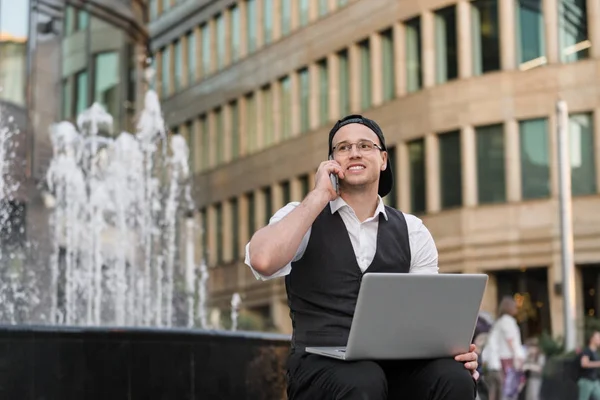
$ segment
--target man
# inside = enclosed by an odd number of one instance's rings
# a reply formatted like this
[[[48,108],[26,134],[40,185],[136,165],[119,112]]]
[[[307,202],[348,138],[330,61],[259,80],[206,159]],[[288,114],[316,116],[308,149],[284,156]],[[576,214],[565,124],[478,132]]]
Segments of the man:
[[[522,365],[525,359],[525,353],[522,345],[520,329],[516,318],[518,313],[517,303],[512,296],[504,296],[500,302],[497,313],[498,317],[493,326],[486,342],[482,357],[487,368],[485,378],[489,388],[489,400],[500,400],[504,397],[512,398],[518,395],[522,379]]]
[[[580,359],[581,372],[578,380],[579,396],[579,400],[587,400],[600,399],[600,383],[598,374],[598,370],[600,367],[600,359],[598,356],[597,351],[600,344],[600,331],[593,331],[591,335],[589,336],[588,345],[582,352]]]
[[[329,135],[329,161],[321,162],[315,177],[315,187],[301,203],[290,203],[276,213],[268,225],[255,233],[246,247],[246,262],[260,279],[284,276],[294,333],[288,365],[288,396],[290,400],[360,399],[463,400],[474,399],[477,359],[474,345],[469,353],[448,359],[424,361],[369,361],[347,362],[307,353],[303,350],[308,346],[346,346],[362,275],[366,272],[437,273],[437,251],[430,234],[419,219],[383,205],[382,198],[392,190],[393,179],[382,131],[375,122],[359,115],[351,115],[335,123]],[[339,197],[331,183],[330,174],[337,175],[339,182]],[[414,304],[398,304],[408,307]]]

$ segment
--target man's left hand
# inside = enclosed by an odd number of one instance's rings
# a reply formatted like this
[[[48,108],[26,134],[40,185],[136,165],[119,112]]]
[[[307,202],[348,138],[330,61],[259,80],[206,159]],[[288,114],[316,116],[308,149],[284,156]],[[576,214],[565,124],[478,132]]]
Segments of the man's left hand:
[[[473,379],[477,381],[479,377],[479,372],[477,371],[478,363],[478,355],[476,351],[476,345],[471,343],[470,348],[468,353],[457,355],[455,358],[456,361],[463,362],[465,366],[471,373]]]

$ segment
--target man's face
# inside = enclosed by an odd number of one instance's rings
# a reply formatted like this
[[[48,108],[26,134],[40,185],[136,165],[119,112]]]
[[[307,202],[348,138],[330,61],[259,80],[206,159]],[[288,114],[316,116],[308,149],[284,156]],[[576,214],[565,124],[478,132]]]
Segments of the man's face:
[[[593,335],[592,337],[592,341],[595,346],[600,346],[600,332],[596,331]]]
[[[380,172],[386,168],[387,162],[387,153],[371,145],[374,143],[381,148],[381,144],[377,135],[369,128],[361,124],[352,123],[344,126],[337,131],[333,138],[332,145],[334,149],[333,156],[336,161],[340,164],[344,171],[345,176],[343,180],[340,180],[340,186],[350,190],[366,187],[372,184],[378,184]],[[350,149],[344,152],[343,149]],[[368,149],[369,145],[373,149]]]

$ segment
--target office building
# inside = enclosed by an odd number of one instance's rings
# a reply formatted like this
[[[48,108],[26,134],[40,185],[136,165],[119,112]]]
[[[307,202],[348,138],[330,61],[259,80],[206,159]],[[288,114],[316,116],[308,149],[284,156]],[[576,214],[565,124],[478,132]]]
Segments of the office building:
[[[249,0],[151,1],[150,36],[157,76],[156,88],[161,98],[166,120],[172,131],[186,136],[191,146],[190,159],[195,175],[194,197],[199,210],[198,220],[204,230],[197,259],[205,257],[210,268],[210,305],[227,312],[233,292],[241,293],[244,312],[260,316],[266,328],[289,333],[291,328],[283,279],[258,282],[244,263],[245,246],[254,231],[267,223],[273,213],[289,201],[299,201],[313,187],[316,168],[327,156],[327,132],[337,119],[350,113],[361,113],[379,122],[385,133],[396,176],[395,190],[384,199],[386,203],[422,218],[438,245],[440,272],[486,272],[491,277],[482,308],[493,313],[501,296],[517,294],[525,337],[547,330],[558,336],[563,330],[559,229],[556,101],[563,98],[569,106],[570,146],[578,319],[598,314],[600,265],[600,40],[600,2],[592,0],[346,0]]]

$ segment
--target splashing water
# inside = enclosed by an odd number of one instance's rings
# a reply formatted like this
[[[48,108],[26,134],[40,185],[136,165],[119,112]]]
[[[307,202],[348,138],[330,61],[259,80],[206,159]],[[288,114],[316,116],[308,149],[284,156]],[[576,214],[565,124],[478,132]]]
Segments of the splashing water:
[[[25,260],[28,251],[32,249],[31,244],[20,239],[24,234],[24,207],[16,196],[20,185],[14,175],[24,170],[24,166],[17,156],[21,134],[20,130],[12,128],[14,123],[13,118],[5,115],[4,109],[0,109],[0,321],[14,324],[24,319],[29,319],[31,308],[38,305],[40,301],[37,288],[34,283],[34,272],[27,268]]]
[[[232,332],[237,330],[238,322],[238,314],[241,302],[241,298],[239,294],[237,292],[233,294],[231,301],[231,324],[232,322],[231,328]]]
[[[188,145],[181,135],[167,136],[157,94],[153,91],[147,91],[135,133],[122,132],[113,136],[113,118],[97,103],[79,115],[75,124],[65,121],[51,125],[50,132],[53,154],[41,193],[44,203],[50,212],[49,227],[52,247],[49,252],[40,252],[30,240],[23,239],[16,249],[3,242],[0,248],[0,323],[20,324],[34,322],[75,325],[159,326],[218,327],[207,322],[207,284],[209,273],[205,263],[195,264],[195,246],[199,229],[194,220]],[[16,169],[15,154],[17,130],[11,128],[0,112],[0,232],[14,238],[14,210],[9,207],[19,186],[9,172]],[[35,317],[30,316],[36,306]]]
[[[52,302],[51,309],[51,322],[73,325],[152,325],[157,326],[194,325],[194,302],[196,282],[194,260],[194,226],[191,218],[187,218],[182,226],[182,215],[190,216],[194,207],[191,197],[190,174],[188,163],[189,150],[183,137],[176,135],[167,138],[156,92],[148,90],[135,134],[122,132],[115,138],[110,137],[113,118],[97,103],[77,117],[77,128],[69,122],[56,123],[50,130],[54,154],[47,173],[47,186],[54,206],[51,218],[53,253],[50,261]],[[182,233],[186,238],[184,251],[180,251],[178,238]],[[180,259],[185,269],[178,275],[177,270]],[[184,282],[178,283],[179,275]]]
[[[5,123],[1,109],[0,112],[0,202],[4,204],[14,200],[14,195],[19,187],[19,183],[15,181],[12,175],[16,156],[16,149],[19,143],[13,139],[19,134],[19,130],[13,130],[9,129],[9,124],[12,124],[13,120],[11,116]],[[9,232],[13,229],[10,223],[10,207],[0,206],[0,227],[6,228]],[[0,259],[2,256],[3,246],[0,246]]]
[[[198,318],[200,322],[200,327],[205,328],[209,327],[208,320],[208,316],[206,304],[206,295],[207,289],[206,289],[208,277],[208,271],[207,266],[204,260],[203,260],[200,266],[200,279],[199,284],[198,305],[197,309],[198,313]]]

